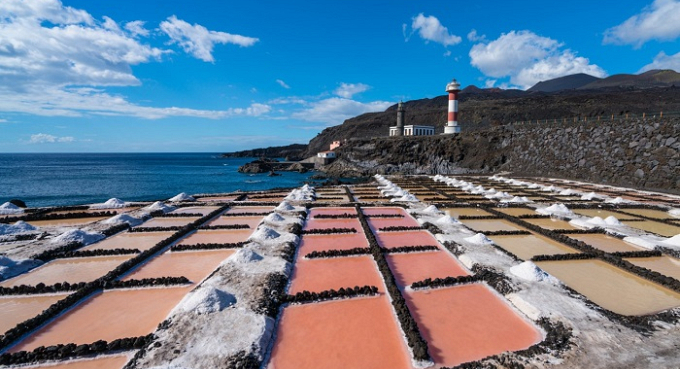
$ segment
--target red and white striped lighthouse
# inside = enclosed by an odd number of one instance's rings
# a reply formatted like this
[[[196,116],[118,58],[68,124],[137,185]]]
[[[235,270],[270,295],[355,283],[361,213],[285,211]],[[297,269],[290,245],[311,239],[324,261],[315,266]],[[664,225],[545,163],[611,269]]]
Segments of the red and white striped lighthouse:
[[[460,84],[454,79],[446,85],[446,90],[449,94],[448,104],[448,121],[443,134],[449,134],[460,133],[460,128],[457,121],[458,109],[458,94],[460,90]]]

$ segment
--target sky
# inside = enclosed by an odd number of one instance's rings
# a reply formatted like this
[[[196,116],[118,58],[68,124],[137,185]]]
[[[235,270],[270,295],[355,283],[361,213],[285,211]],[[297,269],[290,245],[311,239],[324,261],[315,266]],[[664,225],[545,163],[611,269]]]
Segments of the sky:
[[[381,111],[398,102],[444,95],[445,86],[454,77],[464,86],[526,89],[540,81],[576,73],[586,73],[600,77],[623,73],[639,73],[651,69],[680,69],[680,0],[468,1],[254,1],[0,0],[0,152],[222,152],[307,142],[325,129],[364,112]]]

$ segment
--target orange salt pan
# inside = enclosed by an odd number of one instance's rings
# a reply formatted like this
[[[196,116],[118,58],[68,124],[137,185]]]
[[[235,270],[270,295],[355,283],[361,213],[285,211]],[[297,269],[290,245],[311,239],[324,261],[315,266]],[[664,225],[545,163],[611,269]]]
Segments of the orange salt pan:
[[[141,336],[146,335],[154,331],[159,323],[165,319],[171,310],[189,291],[192,287],[174,287],[172,288],[160,288],[125,290],[108,290],[102,293],[98,293],[54,320],[26,338],[17,345],[11,348],[11,352],[30,351],[40,346],[48,346],[64,343],[74,343],[79,344],[90,343],[100,340],[110,341],[120,338]]]
[[[356,256],[354,257],[347,257],[323,259],[299,260],[296,262],[288,293],[293,294],[306,290],[314,292],[320,292],[326,290],[349,287],[369,285],[378,287],[380,291],[384,291],[382,279],[373,260],[370,256]]]
[[[442,251],[436,251],[434,252],[411,253],[405,254],[391,254],[387,255],[387,261],[398,283],[403,287],[405,287],[415,282],[423,280],[427,278],[440,278],[465,276],[469,274],[460,263],[455,260],[449,253]]]
[[[672,218],[672,216],[667,212],[659,210],[647,209],[621,209],[622,212],[649,217],[651,218],[662,219]]]
[[[341,228],[352,228],[358,231],[362,229],[360,223],[358,219],[330,219],[308,218],[303,228],[305,230],[318,229]]]
[[[616,252],[644,251],[645,249],[631,245],[617,238],[603,234],[575,234],[573,235],[569,235],[569,237],[586,243],[596,248],[609,253]]]
[[[199,251],[189,251],[173,252],[167,251],[151,260],[123,278],[122,280],[166,277],[178,277],[183,276],[195,283],[200,282],[216,269],[221,262],[233,254],[236,250],[203,250]]]
[[[403,340],[401,331],[392,312],[392,307],[385,296],[378,296],[300,305],[290,305],[283,310],[271,356],[267,369],[314,369],[318,368],[331,369],[370,369],[379,368],[402,369],[412,368],[409,354]]]
[[[176,214],[180,213],[183,214],[201,214],[206,215],[220,208],[216,206],[195,206],[193,207],[187,207],[179,208],[171,212],[171,213]]]
[[[390,227],[419,227],[420,225],[414,218],[408,215],[403,218],[368,218],[367,220],[370,227],[373,231],[377,231],[381,228]]]
[[[680,234],[680,227],[674,226],[667,224],[659,222],[653,221],[647,221],[631,222],[623,221],[624,224],[630,227],[640,229],[644,231],[655,233],[665,237],[672,237],[676,235]]]
[[[391,215],[394,214],[398,214],[408,216],[408,214],[403,208],[397,207],[363,207],[361,209],[364,215],[378,215],[387,214]]]
[[[563,220],[546,218],[538,219],[523,219],[527,222],[539,226],[544,229],[552,230],[561,229],[576,229],[578,228],[573,226],[568,222]]]
[[[228,225],[247,224],[251,229],[255,229],[263,219],[263,216],[253,216],[251,217],[219,217],[212,221],[207,224],[210,226]]]
[[[364,248],[368,247],[368,242],[363,232],[359,231],[358,233],[337,234],[327,235],[303,235],[299,247],[298,255],[304,256],[313,251],[340,250],[346,250],[356,248]]]
[[[52,294],[48,295],[9,296],[0,297],[0,335],[4,333],[18,324],[28,319],[35,317],[50,306],[58,301],[67,297],[67,294]]]
[[[626,258],[626,260],[634,264],[660,273],[667,276],[680,280],[680,260],[667,256],[663,256],[659,257],[639,258]]]
[[[42,220],[28,221],[28,223],[36,227],[57,226],[76,226],[90,223],[100,221],[109,217],[89,217],[87,218],[80,218],[60,219]]]
[[[168,218],[161,217],[153,218],[149,220],[138,226],[139,227],[163,227],[184,226],[195,221],[200,218],[192,217],[166,217]]]
[[[428,345],[429,351],[437,365],[454,366],[464,362],[472,361],[507,351],[514,351],[527,348],[543,339],[541,333],[513,310],[487,287],[481,284],[472,284],[454,287],[410,292],[405,293],[406,301]]]
[[[489,219],[481,220],[468,219],[460,221],[465,225],[477,231],[483,232],[496,231],[512,231],[523,230],[523,228],[508,221],[503,219],[495,219],[487,220]]]
[[[261,213],[270,212],[274,211],[275,207],[273,206],[235,206],[228,209],[224,214],[239,213]]]
[[[452,217],[457,218],[462,215],[463,216],[491,216],[492,214],[480,208],[444,208],[443,211],[448,215]]]
[[[380,246],[387,248],[391,248],[403,246],[430,245],[439,247],[439,242],[428,232],[423,230],[421,231],[388,232],[381,232],[376,234],[376,238]]]
[[[579,251],[543,236],[535,234],[529,235],[511,235],[489,236],[492,241],[504,249],[516,255],[523,260],[528,260],[537,255],[555,255],[562,254],[579,253]]]
[[[82,282],[90,282],[104,275],[135,255],[119,255],[117,256],[106,256],[84,257],[58,259],[47,263],[35,269],[11,279],[1,282],[0,286],[5,287],[11,287],[23,284],[36,286],[39,282],[48,285],[52,285],[56,283],[67,282],[72,284]]]
[[[97,356],[96,358],[80,359],[64,361],[60,361],[58,364],[46,366],[45,365],[24,367],[22,368],[26,369],[87,369],[95,368],[100,369],[122,369],[130,359],[127,355],[113,355],[111,356]]]
[[[167,231],[165,232],[150,232],[132,233],[126,232],[118,234],[86,247],[81,250],[98,250],[100,249],[107,250],[120,248],[125,249],[138,249],[142,252],[151,248],[161,241],[176,233],[171,231]]]
[[[178,244],[188,244],[211,243],[233,243],[244,242],[253,233],[253,229],[239,229],[235,230],[200,230],[181,240]]]

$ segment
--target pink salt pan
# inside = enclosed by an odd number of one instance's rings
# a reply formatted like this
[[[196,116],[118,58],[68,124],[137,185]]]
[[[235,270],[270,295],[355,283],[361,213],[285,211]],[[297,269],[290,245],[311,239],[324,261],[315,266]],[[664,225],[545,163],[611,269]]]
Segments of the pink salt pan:
[[[389,302],[385,296],[360,298],[301,305],[290,305],[283,310],[270,360],[267,369],[314,369],[318,368],[331,369],[371,369],[378,368],[401,369],[412,368],[409,355]]]
[[[232,201],[236,199],[236,196],[222,196],[220,197],[202,197],[197,199],[197,201],[201,202],[220,201],[224,202],[228,201]]]
[[[321,219],[310,218],[306,222],[303,228],[304,230],[319,229],[342,228],[352,228],[361,231],[361,225],[358,219]]]
[[[410,216],[407,216],[403,218],[368,218],[367,220],[370,228],[374,231],[379,231],[380,228],[391,227],[419,227],[420,225],[415,219]]]
[[[219,217],[212,221],[207,224],[210,226],[229,225],[246,224],[253,230],[257,227],[262,220],[264,216],[254,216],[252,217]]]
[[[91,343],[101,339],[109,342],[118,338],[142,336],[153,332],[159,323],[165,319],[171,310],[189,291],[193,287],[174,287],[172,288],[159,288],[124,290],[109,290],[105,292],[96,294],[43,327],[22,341],[17,345],[11,348],[11,352],[23,351],[30,351],[40,346],[49,346],[61,343],[74,343],[78,344]]]
[[[224,214],[239,213],[265,213],[274,211],[275,207],[273,206],[235,206],[228,209]]]
[[[48,285],[65,282],[71,283],[90,282],[106,274],[135,255],[119,255],[117,256],[104,256],[57,259],[16,277],[2,282],[0,286],[5,287],[11,287],[24,284],[29,285],[36,285],[40,283]]]
[[[9,296],[0,297],[0,335],[5,333],[9,329],[13,328],[18,324],[28,319],[35,317],[50,306],[58,301],[67,297],[67,294],[53,294],[48,295]]]
[[[169,237],[176,232],[168,231],[166,232],[148,232],[134,233],[124,232],[108,238],[84,248],[81,250],[97,250],[101,249],[106,250],[121,248],[126,249],[138,249],[142,252],[151,248],[161,241]]]
[[[391,248],[403,246],[430,245],[439,247],[439,242],[428,232],[423,230],[421,231],[387,232],[382,232],[375,234],[379,245],[385,248]]]
[[[314,292],[320,292],[326,290],[368,285],[378,287],[380,291],[384,291],[383,284],[381,277],[374,262],[370,256],[360,256],[356,257],[347,257],[324,259],[300,260],[296,262],[288,293],[292,294],[306,290]]]
[[[138,226],[141,227],[163,227],[184,226],[195,221],[200,218],[194,217],[166,217],[168,218],[161,217],[153,218]]]
[[[227,250],[212,250],[190,251],[172,252],[168,251],[156,257],[143,265],[124,278],[122,280],[166,277],[178,277],[183,276],[195,283],[200,282],[216,269],[221,262],[233,254],[235,250]]]
[[[233,243],[244,242],[253,233],[253,229],[239,229],[235,230],[199,230],[179,242],[179,244],[188,244],[211,243]]]
[[[218,209],[220,207],[214,206],[196,206],[192,207],[187,207],[179,208],[171,212],[174,214],[179,214],[177,213],[186,214],[201,214],[206,215]]]
[[[397,214],[408,216],[407,212],[403,208],[397,207],[365,207],[361,208],[364,215],[368,215]]]
[[[311,208],[308,215],[310,219],[313,219],[315,215],[321,215],[319,214],[328,215],[353,214],[357,214],[355,208],[349,207],[331,207],[327,208]]]
[[[410,292],[405,293],[406,301],[424,338],[428,343],[429,351],[436,364],[452,366],[508,351],[514,351],[528,348],[542,339],[541,333],[516,313],[487,287],[481,284],[471,284],[454,287]]]
[[[413,253],[405,254],[393,254],[387,255],[387,261],[398,283],[403,287],[405,287],[415,282],[423,280],[427,278],[440,278],[466,276],[470,274],[449,253],[442,251],[436,251],[434,252]]]
[[[323,235],[303,235],[299,247],[299,255],[304,256],[314,251],[341,250],[346,250],[356,248],[364,248],[368,247],[368,242],[363,232],[360,231],[356,233],[341,234]]]
[[[94,368],[99,369],[122,369],[130,359],[127,355],[116,355],[114,356],[98,356],[95,358],[82,359],[62,361],[55,365],[44,366],[46,365],[23,367],[26,369],[39,369],[37,368],[46,369],[90,369]]]

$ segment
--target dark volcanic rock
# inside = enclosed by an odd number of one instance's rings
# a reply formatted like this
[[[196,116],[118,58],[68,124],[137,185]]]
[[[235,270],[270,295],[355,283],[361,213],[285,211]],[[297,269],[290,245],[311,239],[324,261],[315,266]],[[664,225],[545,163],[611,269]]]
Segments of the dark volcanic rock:
[[[256,160],[246,164],[238,168],[238,172],[243,173],[265,173],[273,171],[273,167],[271,163],[260,160]]]

